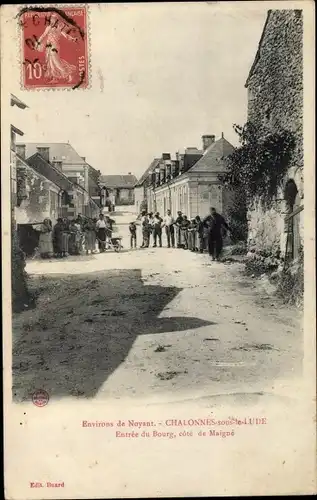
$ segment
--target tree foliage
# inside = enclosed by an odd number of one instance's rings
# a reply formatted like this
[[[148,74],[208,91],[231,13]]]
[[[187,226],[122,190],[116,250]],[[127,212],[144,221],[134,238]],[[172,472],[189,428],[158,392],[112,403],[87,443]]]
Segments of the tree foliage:
[[[292,133],[288,131],[283,131],[279,133],[267,133],[259,135],[256,128],[251,122],[247,122],[244,126],[234,125],[234,130],[238,134],[240,144],[228,158],[228,167],[226,172],[221,178],[225,185],[233,189],[239,189],[243,191],[246,203],[248,206],[257,198],[267,208],[270,206],[276,197],[279,189],[282,186],[285,175],[289,166],[295,143],[294,137]]]

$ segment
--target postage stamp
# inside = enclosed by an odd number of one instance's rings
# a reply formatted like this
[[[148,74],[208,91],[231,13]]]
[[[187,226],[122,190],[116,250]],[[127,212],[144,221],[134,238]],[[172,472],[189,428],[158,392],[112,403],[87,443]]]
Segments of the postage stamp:
[[[22,31],[21,44],[22,42],[21,58],[22,88],[26,90],[47,89],[74,89],[79,88],[83,89],[89,87],[89,54],[87,20],[87,7],[75,4],[67,7],[26,7],[21,9],[18,15],[19,24]]]

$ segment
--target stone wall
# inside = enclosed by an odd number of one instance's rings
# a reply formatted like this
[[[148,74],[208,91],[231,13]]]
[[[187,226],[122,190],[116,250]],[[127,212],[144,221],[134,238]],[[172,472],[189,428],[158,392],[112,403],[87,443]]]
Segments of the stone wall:
[[[248,239],[250,248],[258,249],[269,253],[277,251],[283,246],[284,220],[283,216],[276,206],[275,206],[269,210],[264,211],[259,202],[255,202],[254,205],[248,215],[248,222],[249,228]]]
[[[302,12],[298,10],[272,10],[269,14],[256,60],[246,85],[248,89],[248,120],[256,125],[260,137],[267,133],[281,132],[286,129],[294,134],[296,143],[288,174],[285,179],[293,178],[297,185],[302,201],[303,199],[303,142],[302,138],[303,130],[303,84],[302,67],[303,63],[302,44],[303,25],[302,18]],[[249,227],[249,237],[254,245],[260,248],[264,245],[266,249],[280,244],[282,252],[285,240],[283,225],[283,220],[285,216],[285,204],[283,204],[283,193],[281,193],[280,200],[269,210],[263,210],[259,204],[255,203],[248,215]]]

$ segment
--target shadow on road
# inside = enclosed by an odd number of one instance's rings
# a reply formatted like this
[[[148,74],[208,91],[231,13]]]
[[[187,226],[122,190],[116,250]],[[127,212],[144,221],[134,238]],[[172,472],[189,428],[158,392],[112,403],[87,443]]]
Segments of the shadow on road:
[[[183,317],[157,318],[164,308],[182,289],[174,287],[148,286],[141,281],[141,270],[117,270],[75,275],[51,275],[47,277],[33,277],[33,286],[40,291],[37,309],[13,317],[13,400],[18,401],[30,400],[35,389],[45,389],[51,397],[65,397],[70,396],[92,398],[108,378],[125,359],[138,335],[185,331],[209,325],[213,323],[195,317]]]

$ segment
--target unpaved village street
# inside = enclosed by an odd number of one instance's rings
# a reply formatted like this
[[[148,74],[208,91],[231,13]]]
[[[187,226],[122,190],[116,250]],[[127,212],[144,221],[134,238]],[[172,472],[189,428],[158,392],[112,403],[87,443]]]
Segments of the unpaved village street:
[[[40,292],[36,308],[13,316],[13,389],[15,401],[28,401],[36,389],[45,389],[53,400],[68,397],[106,399],[128,397],[155,401],[156,397],[168,402],[217,397],[251,400],[263,396],[270,397],[274,394],[277,379],[291,385],[300,374],[302,358],[302,336],[299,312],[283,305],[261,288],[260,281],[243,275],[243,263],[210,262],[209,256],[178,249],[157,248],[129,250],[126,224],[132,219],[130,214],[115,214],[125,249],[120,253],[108,252],[100,254],[48,261],[29,261],[27,267],[32,288]]]

